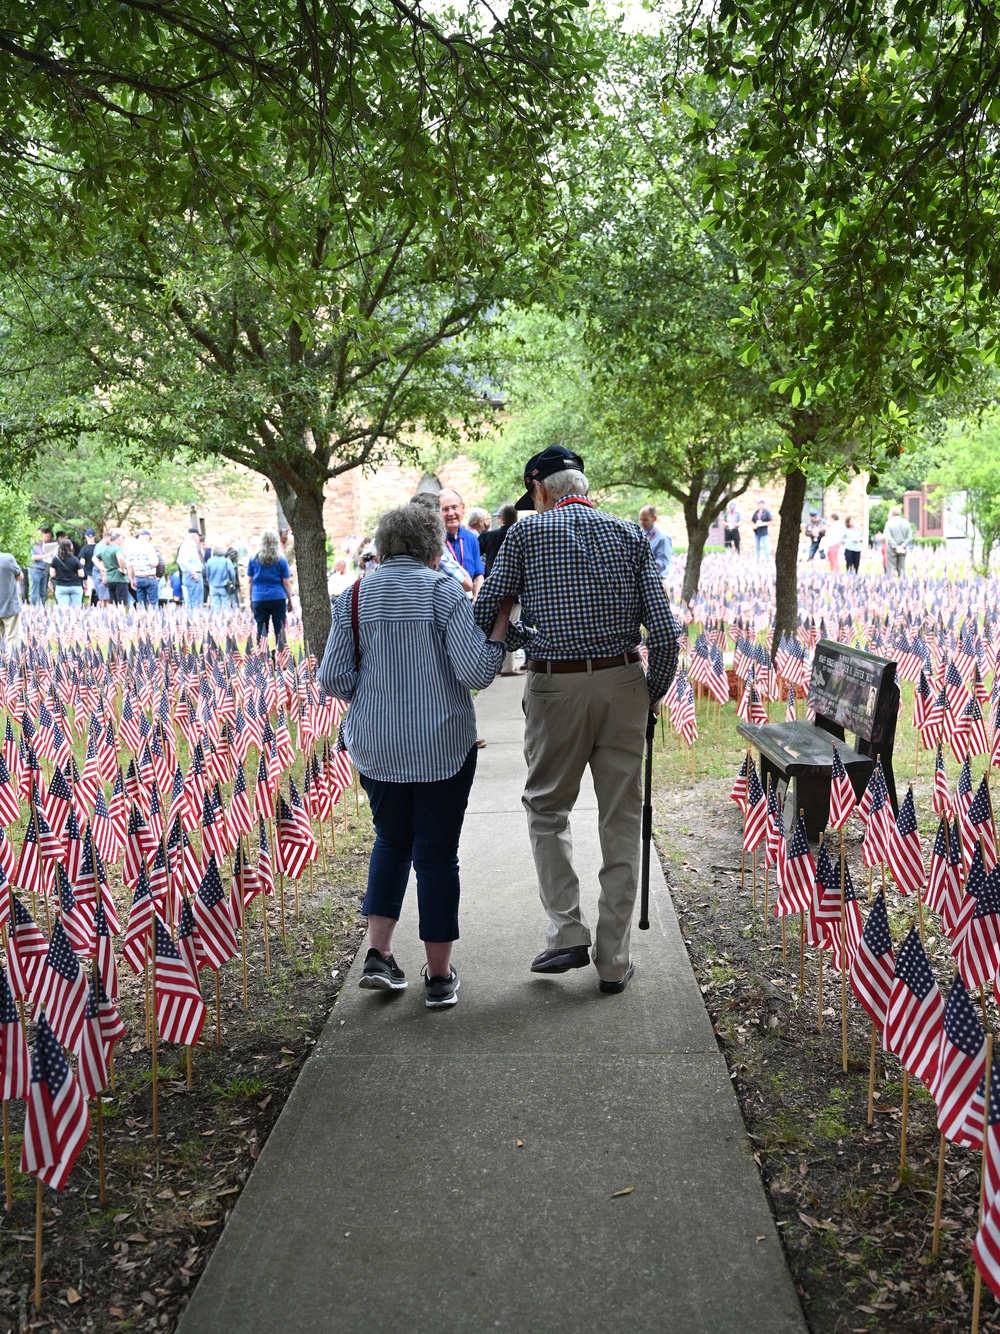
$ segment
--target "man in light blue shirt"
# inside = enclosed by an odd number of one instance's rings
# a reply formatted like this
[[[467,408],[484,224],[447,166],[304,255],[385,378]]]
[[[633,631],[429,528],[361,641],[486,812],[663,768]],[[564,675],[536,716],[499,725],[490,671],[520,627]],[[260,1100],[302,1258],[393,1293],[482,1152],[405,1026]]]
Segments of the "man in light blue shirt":
[[[660,530],[657,524],[658,513],[652,505],[647,504],[640,510],[639,521],[648,539],[653,560],[661,579],[666,579],[670,577],[672,566],[673,550],[671,537]]]

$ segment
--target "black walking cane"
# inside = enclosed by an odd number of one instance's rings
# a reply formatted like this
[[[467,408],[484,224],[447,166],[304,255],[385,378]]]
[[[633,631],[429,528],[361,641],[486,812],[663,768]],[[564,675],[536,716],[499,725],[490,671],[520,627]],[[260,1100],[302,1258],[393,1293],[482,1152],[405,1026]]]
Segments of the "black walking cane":
[[[647,743],[642,814],[642,841],[640,917],[638,925],[640,930],[649,930],[649,893],[650,855],[652,835],[652,804],[651,799],[653,751],[657,720],[656,715],[650,710],[647,721],[646,736]]]

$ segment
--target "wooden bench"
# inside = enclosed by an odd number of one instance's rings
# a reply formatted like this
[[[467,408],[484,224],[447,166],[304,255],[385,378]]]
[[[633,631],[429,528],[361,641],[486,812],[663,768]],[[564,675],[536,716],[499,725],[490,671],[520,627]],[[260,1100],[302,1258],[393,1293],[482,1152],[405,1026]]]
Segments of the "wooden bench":
[[[754,725],[741,722],[736,730],[759,750],[761,779],[765,786],[768,774],[785,806],[786,829],[791,830],[798,810],[803,810],[809,839],[817,839],[828,820],[833,745],[839,751],[856,795],[859,799],[868,783],[876,758],[880,758],[894,815],[899,813],[892,766],[892,755],[900,695],[895,663],[864,651],[822,639],[816,646],[808,699],[816,720]],[[845,731],[855,736],[853,749],[846,744]]]

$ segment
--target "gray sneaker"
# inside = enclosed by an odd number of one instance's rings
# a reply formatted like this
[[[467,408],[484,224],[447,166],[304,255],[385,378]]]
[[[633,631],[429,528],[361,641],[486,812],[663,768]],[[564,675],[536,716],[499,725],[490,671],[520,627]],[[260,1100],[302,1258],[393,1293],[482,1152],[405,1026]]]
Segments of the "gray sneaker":
[[[430,977],[425,964],[422,971],[425,981],[425,1004],[427,1008],[445,1008],[457,1004],[457,992],[460,985],[460,980],[453,966],[450,966],[449,977]]]
[[[372,946],[367,953],[359,983],[359,988],[386,991],[400,991],[407,988],[407,984],[403,970],[399,968],[392,954],[384,957]]]

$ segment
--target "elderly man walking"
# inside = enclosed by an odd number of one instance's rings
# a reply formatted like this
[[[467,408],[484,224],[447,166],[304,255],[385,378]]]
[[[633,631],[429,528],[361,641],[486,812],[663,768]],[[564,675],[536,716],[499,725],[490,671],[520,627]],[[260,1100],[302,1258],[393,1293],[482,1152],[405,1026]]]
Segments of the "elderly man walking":
[[[521,622],[508,630],[507,647],[524,647],[528,657],[524,700],[527,779],[523,796],[542,903],[549,918],[547,947],[530,965],[535,973],[559,973],[589,964],[591,945],[602,992],[622,993],[633,975],[629,939],[639,871],[641,812],[640,774],[647,717],[668,689],[676,669],[679,628],[672,614],[645,535],[638,526],[602,513],[590,500],[581,457],[555,445],[530,458],[524,470],[526,491],[516,508],[537,510],[538,517],[511,527],[475,606],[476,620],[487,633],[511,597],[521,600]],[[602,857],[598,914],[595,941],[580,904],[580,881],[573,866],[569,818],[588,764],[597,796]],[[648,631],[648,677],[644,674],[638,651],[641,625]]]

